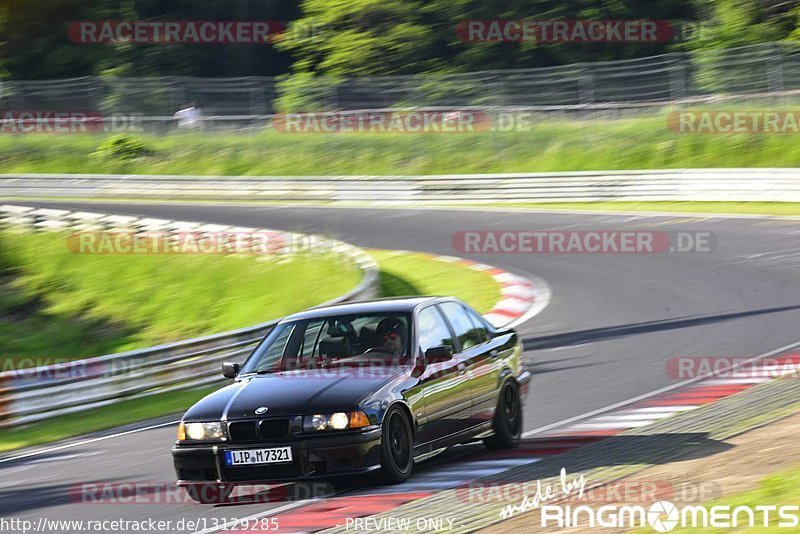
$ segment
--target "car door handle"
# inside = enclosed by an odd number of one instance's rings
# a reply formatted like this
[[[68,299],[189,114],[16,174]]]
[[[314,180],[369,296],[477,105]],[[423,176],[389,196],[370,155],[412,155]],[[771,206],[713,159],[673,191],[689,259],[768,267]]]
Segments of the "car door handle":
[[[497,349],[494,349],[490,351],[490,354],[491,358],[497,358],[497,357],[499,353]]]
[[[458,374],[461,375],[465,374],[466,372],[466,365],[463,363],[459,363],[457,366]]]

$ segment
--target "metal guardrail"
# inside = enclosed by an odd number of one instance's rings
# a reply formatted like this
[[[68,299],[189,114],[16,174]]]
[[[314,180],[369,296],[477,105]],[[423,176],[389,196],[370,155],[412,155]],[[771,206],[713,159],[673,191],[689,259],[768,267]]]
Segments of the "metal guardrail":
[[[262,177],[119,175],[64,175],[30,174],[0,175],[0,198],[180,199],[185,200],[299,201],[334,203],[369,202],[373,203],[434,205],[439,204],[498,204],[532,202],[657,201],[800,201],[800,169],[696,169],[628,171],[406,176],[266,176]]]
[[[242,360],[275,324],[276,320],[236,330],[144,349],[86,359],[63,364],[0,372],[0,427],[15,426],[151,394],[224,382],[221,376],[221,361]],[[204,232],[241,232],[245,231],[272,232],[283,235],[287,240],[301,235],[269,230],[236,228],[206,224],[49,209],[38,209],[26,206],[2,205],[0,209],[0,226],[25,227],[36,230],[62,231],[67,230],[150,231],[157,230]],[[377,263],[361,249],[342,242],[315,236],[302,236],[306,241],[315,240],[318,245],[348,257],[364,272],[361,282],[354,290],[323,304],[360,300],[376,296],[379,282]]]

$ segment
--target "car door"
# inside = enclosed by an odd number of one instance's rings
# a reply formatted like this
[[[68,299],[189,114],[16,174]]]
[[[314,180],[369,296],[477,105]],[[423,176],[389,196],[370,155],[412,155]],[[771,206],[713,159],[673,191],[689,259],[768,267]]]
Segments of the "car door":
[[[460,431],[468,426],[467,417],[472,404],[466,386],[459,387],[465,376],[465,367],[455,352],[457,348],[454,342],[454,335],[440,311],[434,304],[421,310],[417,316],[417,351],[421,358],[429,348],[440,346],[449,346],[455,353],[451,360],[435,364],[427,364],[420,377],[423,399],[423,415],[418,417],[419,428],[418,442],[423,443],[432,441]]]
[[[460,380],[467,383],[467,389],[472,404],[469,417],[469,426],[474,426],[486,421],[488,416],[484,409],[487,403],[493,406],[496,399],[497,375],[495,371],[496,351],[493,353],[488,343],[489,337],[485,329],[475,324],[462,303],[455,301],[449,301],[438,304],[455,334],[457,343],[460,348],[459,360],[464,366]]]

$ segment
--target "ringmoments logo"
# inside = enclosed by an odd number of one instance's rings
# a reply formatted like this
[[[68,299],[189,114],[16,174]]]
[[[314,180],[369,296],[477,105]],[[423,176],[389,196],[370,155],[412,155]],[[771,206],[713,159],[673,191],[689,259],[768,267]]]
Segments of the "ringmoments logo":
[[[658,532],[669,532],[679,526],[683,528],[714,528],[723,529],[761,526],[783,528],[797,528],[800,524],[799,505],[767,505],[745,506],[718,505],[712,506],[691,505],[677,506],[670,500],[660,500],[648,505],[609,504],[592,508],[591,503],[574,505],[574,501],[581,501],[587,493],[587,481],[584,475],[569,477],[563,467],[557,482],[545,483],[539,480],[529,485],[530,489],[517,503],[506,505],[499,512],[500,519],[506,519],[530,510],[539,509],[539,526],[544,529],[585,528],[596,528],[633,529],[649,527]]]
[[[797,514],[800,509],[798,505],[771,505],[743,506],[718,505],[709,507],[690,505],[679,507],[669,501],[659,501],[647,507],[636,505],[617,506],[613,505],[602,506],[594,509],[589,506],[545,505],[541,507],[540,526],[544,528],[621,528],[632,529],[649,527],[660,533],[670,532],[677,527],[686,528],[715,528],[719,529],[740,528],[753,528],[757,526],[784,528],[797,528],[800,524],[800,518]]]

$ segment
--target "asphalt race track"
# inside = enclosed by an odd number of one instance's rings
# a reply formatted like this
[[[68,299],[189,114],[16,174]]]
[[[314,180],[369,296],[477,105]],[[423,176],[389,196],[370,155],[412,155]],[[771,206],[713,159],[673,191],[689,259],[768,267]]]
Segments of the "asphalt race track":
[[[116,204],[17,202],[26,205],[56,207],[328,234],[360,246],[459,255],[451,246],[454,233],[467,230],[639,230],[712,232],[718,243],[712,252],[645,254],[515,254],[461,255],[523,275],[537,275],[548,282],[554,298],[544,311],[518,328],[526,344],[525,363],[534,374],[531,393],[525,408],[525,429],[534,430],[677,383],[665,370],[668,359],[683,356],[748,357],[798,342],[800,318],[800,249],[796,246],[800,232],[796,221],[779,219],[548,213],[453,210],[355,209],[350,208]],[[38,521],[41,516],[50,519],[207,519],[198,529],[172,527],[171,532],[195,532],[214,525],[212,519],[237,518],[285,506],[286,502],[205,506],[192,503],[79,505],[69,494],[76,483],[91,481],[122,482],[169,482],[175,479],[169,449],[176,433],[173,424],[17,460],[0,461],[0,499],[3,515]],[[455,476],[468,476],[475,463],[468,463],[474,447],[454,449],[420,466],[418,477],[441,468]]]

